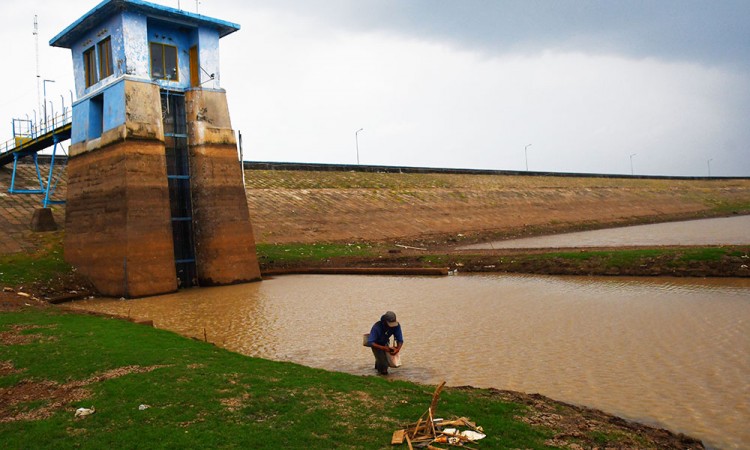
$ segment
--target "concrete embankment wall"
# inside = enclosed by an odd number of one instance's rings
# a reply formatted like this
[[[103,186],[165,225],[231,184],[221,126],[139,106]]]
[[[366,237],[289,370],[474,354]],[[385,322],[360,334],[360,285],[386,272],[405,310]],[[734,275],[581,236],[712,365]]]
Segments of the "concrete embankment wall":
[[[496,233],[509,235],[581,227],[598,227],[615,224],[662,221],[670,219],[750,212],[750,178],[723,179],[609,176],[510,173],[489,171],[473,172],[460,169],[436,170],[431,169],[366,167],[326,165],[314,166],[315,172],[280,164],[261,166],[257,164],[245,171],[248,204],[257,242],[265,243],[312,242],[326,241],[349,242],[378,240],[409,241],[436,235],[446,236]],[[39,241],[28,229],[33,209],[41,205],[41,195],[7,195],[12,167],[2,167],[0,173],[0,253],[33,249]],[[16,187],[38,185],[33,167],[24,165]],[[56,205],[53,214],[59,226],[64,224],[64,206]],[[64,173],[58,185],[57,197],[64,199],[66,188]]]

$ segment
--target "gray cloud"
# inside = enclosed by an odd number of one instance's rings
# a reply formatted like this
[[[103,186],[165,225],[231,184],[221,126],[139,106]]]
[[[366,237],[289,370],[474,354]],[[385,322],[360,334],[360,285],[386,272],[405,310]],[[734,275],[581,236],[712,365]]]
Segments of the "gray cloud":
[[[586,0],[568,1],[514,0],[495,1],[479,0],[337,0],[277,0],[271,5],[264,1],[254,0],[242,4],[257,7],[278,9],[323,21],[333,27],[355,30],[378,30],[430,39],[492,53],[531,52],[548,49],[600,53],[615,53],[635,58],[655,58],[667,60],[690,61],[708,65],[723,65],[748,67],[750,44],[750,2],[743,0],[660,0],[656,1]]]

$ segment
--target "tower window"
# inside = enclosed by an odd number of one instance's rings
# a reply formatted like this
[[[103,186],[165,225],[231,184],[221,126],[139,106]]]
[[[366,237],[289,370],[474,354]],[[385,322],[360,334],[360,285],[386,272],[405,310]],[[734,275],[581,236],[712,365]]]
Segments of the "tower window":
[[[108,36],[107,38],[97,44],[98,55],[99,59],[99,78],[103,79],[113,74],[112,52],[111,45],[111,40]]]
[[[85,79],[85,83],[87,88],[97,83],[98,81],[97,67],[96,60],[95,49],[92,45],[92,47],[84,51],[83,56]]]
[[[152,78],[174,81],[179,81],[178,71],[177,48],[171,45],[151,42],[150,45],[151,67],[151,74]]]

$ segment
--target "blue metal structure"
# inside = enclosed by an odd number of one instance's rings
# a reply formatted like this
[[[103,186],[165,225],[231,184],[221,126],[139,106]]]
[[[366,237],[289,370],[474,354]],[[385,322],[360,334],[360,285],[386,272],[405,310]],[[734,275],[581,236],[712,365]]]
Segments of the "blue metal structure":
[[[71,137],[71,123],[72,115],[69,109],[64,109],[62,114],[50,117],[36,123],[28,119],[14,119],[12,123],[13,129],[13,138],[0,145],[0,168],[13,160],[13,169],[9,193],[14,194],[44,194],[43,207],[47,207],[51,204],[62,204],[65,200],[55,200],[51,198],[55,191],[59,177],[53,181],[54,175],[55,158],[59,147],[61,151],[65,152],[61,143]],[[17,189],[15,185],[19,160],[27,156],[32,157],[34,162],[36,172],[39,183],[39,189]],[[53,148],[49,170],[46,184],[43,179],[38,164],[38,152],[49,147]]]

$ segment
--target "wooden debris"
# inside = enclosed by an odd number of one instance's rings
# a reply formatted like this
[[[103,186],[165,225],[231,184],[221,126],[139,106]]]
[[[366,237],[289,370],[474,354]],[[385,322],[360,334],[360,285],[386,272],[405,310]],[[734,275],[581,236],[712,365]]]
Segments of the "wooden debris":
[[[471,438],[463,435],[458,431],[448,433],[442,430],[453,428],[464,427],[480,433],[483,429],[465,417],[449,420],[435,419],[435,414],[442,390],[446,382],[442,382],[435,390],[429,407],[416,422],[394,432],[391,444],[396,445],[402,444],[405,439],[410,450],[416,447],[437,450],[446,450],[432,445],[435,444],[444,444],[450,447],[460,447],[471,450],[466,444],[474,442]]]
[[[406,249],[421,250],[427,250],[427,248],[417,247],[410,246],[398,244],[395,244],[396,247],[398,247]]]
[[[410,439],[408,435],[409,434],[405,434],[405,437],[409,450],[413,450],[413,447]]]
[[[446,383],[444,380],[440,385],[438,385],[433,395],[432,401],[430,405],[429,410],[434,414],[435,411],[440,397],[440,395]]]

